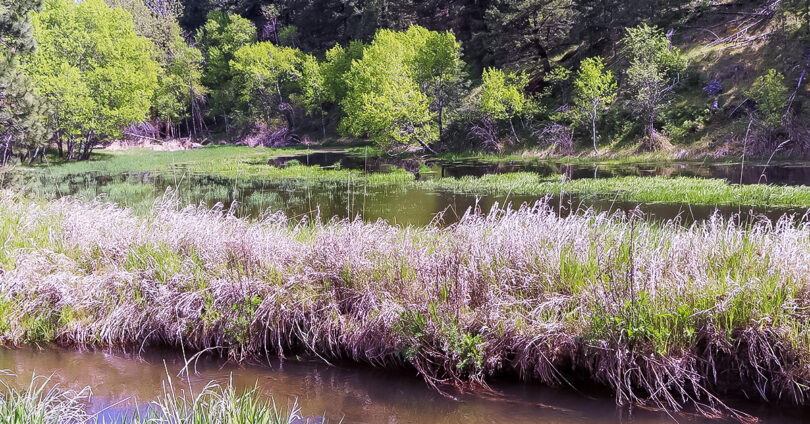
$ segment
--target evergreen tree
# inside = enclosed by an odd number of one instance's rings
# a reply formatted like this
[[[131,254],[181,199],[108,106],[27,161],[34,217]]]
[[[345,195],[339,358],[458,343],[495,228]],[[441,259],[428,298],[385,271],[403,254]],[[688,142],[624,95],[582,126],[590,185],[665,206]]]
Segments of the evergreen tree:
[[[0,3],[0,166],[5,165],[17,147],[30,150],[41,145],[47,137],[44,123],[45,105],[32,86],[31,82],[20,66],[21,59],[35,51],[36,47],[30,13],[39,10],[42,0],[5,0]]]

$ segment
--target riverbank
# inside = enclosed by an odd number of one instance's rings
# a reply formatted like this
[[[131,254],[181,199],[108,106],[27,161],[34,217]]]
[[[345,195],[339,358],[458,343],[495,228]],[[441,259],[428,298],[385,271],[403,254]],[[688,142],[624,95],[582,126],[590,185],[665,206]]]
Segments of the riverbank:
[[[0,269],[0,333],[7,344],[54,342],[70,346],[183,346],[187,349],[223,348],[236,361],[304,351],[327,360],[341,358],[382,367],[412,367],[432,386],[476,387],[495,375],[510,374],[555,386],[583,380],[611,388],[619,404],[646,404],[677,410],[694,405],[705,413],[729,413],[720,400],[727,395],[756,396],[763,401],[805,404],[810,381],[808,276],[810,225],[763,222],[743,227],[718,218],[686,228],[601,215],[559,217],[544,206],[466,217],[450,228],[401,228],[382,223],[342,222],[299,224],[277,214],[256,222],[224,216],[219,211],[160,204],[146,217],[110,205],[66,200],[39,204],[5,192],[0,203]]]

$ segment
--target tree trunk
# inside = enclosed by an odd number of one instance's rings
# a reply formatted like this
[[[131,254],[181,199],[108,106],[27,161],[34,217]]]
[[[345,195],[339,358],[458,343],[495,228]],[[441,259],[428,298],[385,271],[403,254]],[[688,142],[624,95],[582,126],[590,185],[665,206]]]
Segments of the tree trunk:
[[[441,143],[443,140],[443,113],[442,82],[440,77],[437,89],[438,118],[438,122],[439,142]]]
[[[596,121],[596,117],[595,112],[592,118],[592,128],[593,144],[594,150],[596,154],[599,154],[597,146],[597,138]]]
[[[519,144],[520,142],[519,138],[518,137],[513,123],[513,119],[509,117],[509,121],[512,133],[514,137],[516,144]]]
[[[322,139],[325,140],[327,135],[326,132],[326,125],[323,107],[321,107],[320,110],[321,117],[322,131]]]
[[[2,155],[0,155],[0,166],[5,166],[10,153],[11,134],[6,134],[4,142],[0,149],[2,149]]]
[[[423,148],[427,150],[434,155],[438,155],[438,154],[435,150],[430,147],[421,139],[417,139],[420,144]]]

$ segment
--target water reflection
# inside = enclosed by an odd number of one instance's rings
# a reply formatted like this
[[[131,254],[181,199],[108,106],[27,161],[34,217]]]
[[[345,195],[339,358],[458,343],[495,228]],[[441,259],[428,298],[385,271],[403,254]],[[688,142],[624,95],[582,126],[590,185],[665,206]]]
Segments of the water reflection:
[[[448,161],[434,160],[429,157],[423,159],[365,158],[361,155],[349,154],[344,151],[326,149],[310,154],[275,158],[270,161],[270,165],[283,166],[288,162],[294,160],[306,165],[362,170],[369,172],[386,172],[392,165],[418,174],[421,164],[431,168],[431,172],[439,177],[450,177],[477,176],[517,172],[532,172],[544,177],[555,175],[565,175],[570,179],[605,178],[631,176],[693,177],[722,179],[735,184],[757,184],[764,183],[780,185],[810,185],[810,165],[805,163],[785,164],[676,162],[664,164],[656,163],[648,164],[642,163],[618,165],[607,165],[595,163],[585,164],[565,164],[552,161],[524,161],[489,163],[473,160]]]
[[[104,417],[117,419],[163,394],[161,386],[169,374],[177,392],[188,389],[188,380],[196,394],[212,380],[226,385],[230,380],[237,389],[251,389],[256,385],[263,395],[272,396],[280,406],[292,405],[297,399],[305,417],[315,418],[324,417],[330,422],[357,423],[581,423],[612,423],[627,417],[627,410],[617,409],[610,396],[588,396],[570,390],[546,388],[523,384],[494,384],[496,394],[488,396],[466,394],[455,400],[445,397],[430,389],[414,375],[348,366],[327,367],[321,363],[271,360],[269,364],[239,366],[208,358],[199,361],[188,379],[178,375],[185,363],[175,355],[151,354],[139,357],[118,353],[68,351],[57,349],[40,350],[28,349],[8,350],[3,348],[0,352],[0,367],[14,372],[18,377],[5,377],[5,381],[22,388],[27,387],[32,374],[49,375],[61,388],[79,391],[88,386],[94,391],[89,407],[93,412],[104,411]],[[668,419],[665,414],[635,408],[630,421],[640,423],[659,423]],[[676,416],[679,422],[706,422],[696,417],[685,414]]]
[[[532,204],[545,198],[561,216],[590,209],[599,212],[624,212],[639,208],[647,219],[662,221],[676,219],[685,224],[708,218],[717,211],[727,217],[737,215],[743,220],[765,217],[775,220],[787,213],[801,218],[807,210],[803,208],[744,208],[732,206],[717,207],[680,204],[641,204],[597,197],[582,198],[568,194],[561,197],[502,195],[488,195],[484,196],[446,191],[437,191],[396,185],[369,187],[359,184],[349,185],[345,182],[309,182],[226,178],[208,175],[186,175],[179,179],[170,174],[152,173],[137,173],[114,176],[89,174],[73,176],[60,182],[39,185],[37,195],[49,199],[73,194],[89,199],[100,197],[143,212],[147,212],[156,199],[172,187],[183,204],[214,206],[220,203],[240,216],[258,217],[267,211],[282,211],[293,219],[360,218],[367,221],[383,220],[396,225],[427,225],[433,222],[445,225],[455,223],[470,207],[488,211],[494,206]]]

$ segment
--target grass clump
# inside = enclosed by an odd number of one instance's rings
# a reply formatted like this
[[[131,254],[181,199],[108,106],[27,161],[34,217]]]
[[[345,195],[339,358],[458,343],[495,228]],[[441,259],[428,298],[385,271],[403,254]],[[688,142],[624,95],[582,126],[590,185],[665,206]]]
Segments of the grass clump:
[[[747,388],[758,387],[762,399],[806,403],[810,381],[810,281],[805,264],[810,263],[810,223],[760,221],[742,225],[718,216],[690,226],[647,223],[628,216],[587,213],[560,218],[544,203],[515,210],[496,209],[485,215],[470,212],[451,227],[402,227],[357,221],[293,221],[278,213],[255,220],[238,219],[223,210],[180,206],[169,198],[157,203],[147,217],[107,204],[65,199],[42,204],[5,193],[0,200],[0,226],[8,240],[0,275],[0,301],[4,306],[0,336],[10,345],[33,340],[85,346],[160,345],[225,349],[235,361],[304,351],[327,359],[346,359],[383,366],[413,366],[433,387],[481,385],[492,375],[507,370],[530,380],[562,385],[572,374],[612,388],[620,404],[644,403],[675,410],[691,404],[711,413],[727,412],[719,398],[721,393],[751,394]]]
[[[200,393],[176,389],[170,379],[164,382],[163,395],[131,413],[123,412],[109,419],[109,413],[95,414],[87,412],[87,404],[93,391],[89,387],[80,392],[63,391],[49,379],[35,376],[28,388],[21,390],[6,385],[0,398],[0,422],[19,424],[51,424],[74,423],[99,424],[113,423],[134,424],[169,424],[188,423],[211,424],[219,423],[240,424],[273,424],[308,423],[316,421],[301,416],[301,411],[296,401],[288,411],[278,406],[272,398],[263,398],[256,389],[239,392],[231,385],[221,386],[213,382],[204,387]]]

